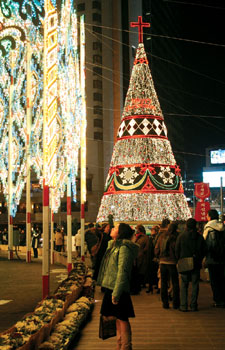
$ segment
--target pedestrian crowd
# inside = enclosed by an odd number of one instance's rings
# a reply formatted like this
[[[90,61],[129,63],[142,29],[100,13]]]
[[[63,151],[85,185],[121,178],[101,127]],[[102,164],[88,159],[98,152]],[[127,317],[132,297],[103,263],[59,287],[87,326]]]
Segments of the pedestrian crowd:
[[[146,234],[144,225],[137,225],[134,231],[129,224],[121,223],[113,227],[106,225],[98,228],[91,224],[85,234],[88,250],[92,258],[93,268],[93,277],[104,293],[100,314],[106,325],[113,316],[115,320],[115,324],[118,350],[132,350],[131,330],[129,318],[135,316],[131,295],[140,293],[141,289],[146,288],[146,293],[160,293],[162,308],[167,309],[171,306],[181,312],[198,311],[198,299],[199,293],[200,271],[203,268],[208,270],[213,298],[213,307],[225,308],[225,227],[216,210],[212,209],[207,214],[207,223],[204,228],[198,226],[195,219],[189,218],[185,223],[181,224],[164,219],[161,224],[152,227],[150,236]],[[188,293],[190,283],[192,285],[190,299]]]

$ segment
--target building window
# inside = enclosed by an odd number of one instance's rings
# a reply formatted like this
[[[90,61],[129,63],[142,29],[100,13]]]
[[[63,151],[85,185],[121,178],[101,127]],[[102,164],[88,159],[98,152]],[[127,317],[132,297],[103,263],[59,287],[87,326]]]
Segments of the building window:
[[[92,4],[92,8],[95,9],[101,10],[101,2],[99,1],[93,1]]]
[[[77,12],[84,11],[85,11],[85,3],[79,3],[81,4],[77,4]]]
[[[100,93],[93,93],[93,100],[96,101],[102,102],[102,94]]]
[[[94,106],[94,114],[99,115],[103,115],[102,108],[101,106]]]
[[[94,139],[97,140],[103,140],[103,133],[101,132],[94,132]]]
[[[101,76],[102,74],[102,68],[100,67],[93,67],[93,74],[96,74]]]
[[[102,28],[98,26],[93,26],[92,29],[93,33],[95,33],[102,34]]]
[[[102,56],[100,55],[93,55],[93,63],[97,63],[102,64]]]
[[[102,89],[102,81],[100,80],[93,80],[93,88]]]
[[[93,50],[100,50],[98,51],[102,52],[102,43],[100,42],[93,42]]]
[[[103,128],[103,120],[101,119],[94,119],[94,127],[96,127]]]
[[[92,17],[93,21],[100,22],[101,24],[101,14],[97,13],[93,13]]]

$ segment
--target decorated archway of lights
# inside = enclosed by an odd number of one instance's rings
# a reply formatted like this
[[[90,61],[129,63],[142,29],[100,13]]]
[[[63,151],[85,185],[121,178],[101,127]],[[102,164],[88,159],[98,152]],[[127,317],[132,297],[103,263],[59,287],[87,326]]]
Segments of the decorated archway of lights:
[[[8,206],[9,218],[11,225],[19,204],[26,181],[29,177],[30,167],[33,168],[42,185],[47,185],[50,189],[51,197],[50,204],[53,212],[57,212],[60,205],[60,200],[67,186],[69,193],[72,187],[72,198],[76,201],[76,178],[78,170],[78,153],[80,146],[80,134],[83,109],[79,78],[79,67],[77,47],[77,19],[72,0],[63,0],[57,13],[56,0],[0,0],[0,142],[0,179]],[[12,227],[9,227],[9,251],[12,250]],[[29,211],[26,218],[30,219]]]

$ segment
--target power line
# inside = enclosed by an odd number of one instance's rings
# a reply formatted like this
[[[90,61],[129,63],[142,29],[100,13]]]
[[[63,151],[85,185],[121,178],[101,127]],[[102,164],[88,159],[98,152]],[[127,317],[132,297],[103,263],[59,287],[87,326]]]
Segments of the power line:
[[[163,35],[153,34],[149,34],[152,36],[164,38],[169,39],[175,40],[188,42],[200,44],[212,46],[221,47],[225,47],[225,44],[220,44],[207,42],[194,40],[190,39],[179,38],[177,37],[172,37]]]
[[[163,100],[164,100],[168,103],[179,109],[189,113],[190,114],[188,114],[191,118],[192,114],[186,110],[182,107],[177,104],[175,104],[167,99],[163,97],[159,96],[160,99]],[[219,127],[218,127],[214,124],[213,124],[206,120],[204,120],[204,124],[205,123],[216,129],[221,132],[225,132],[225,130],[224,130]],[[108,78],[103,75],[98,74],[98,76],[99,76],[104,79],[113,83],[113,80],[112,80]],[[200,118],[201,120],[201,117],[196,115],[195,116],[196,118]],[[87,70],[91,71],[90,69],[86,67]],[[109,70],[113,70],[112,69],[105,67]],[[115,83],[117,85],[120,87],[120,85]],[[99,67],[103,67],[101,66],[99,65]],[[94,64],[90,63],[91,64],[93,65]]]
[[[225,116],[208,115],[189,114],[173,113],[166,113],[166,112],[162,114],[165,115],[170,116],[187,117],[185,116],[190,117],[209,118],[220,119],[225,119]],[[117,111],[121,111],[121,109],[107,108],[101,107],[101,110],[106,111],[112,111],[110,112]],[[88,106],[87,105],[87,109],[94,110],[94,107]]]
[[[189,71],[198,75],[219,83],[224,84],[225,84],[225,82],[218,79],[213,78],[207,75],[194,70],[190,68],[186,67],[182,65],[169,60],[155,55],[150,52],[146,51],[146,54],[163,61],[174,65],[185,70]],[[133,46],[131,45],[126,44],[119,40],[114,39],[111,37],[101,34],[101,36],[105,38],[118,43],[122,45],[126,46],[130,48]],[[97,36],[91,31],[87,29],[88,32],[99,40],[99,37]],[[110,50],[114,53],[113,49],[110,46]],[[109,46],[103,42],[103,44],[107,47]],[[128,63],[127,60],[126,62]],[[225,48],[225,45],[224,46]],[[123,75],[124,77],[124,74]]]
[[[206,154],[201,154],[186,152],[178,151],[174,151],[172,152],[186,155],[197,156],[202,157],[206,157]]]
[[[180,116],[184,117],[188,116],[188,117],[192,116],[190,117],[206,118],[221,119],[225,119],[225,116],[218,116],[206,115],[202,115],[186,114],[170,113],[164,113],[164,115],[173,116]]]
[[[192,70],[165,59],[161,59],[169,63],[171,63],[193,72],[197,74],[208,78],[214,80],[223,84],[225,84],[225,82],[219,81],[217,80],[200,73]],[[131,45],[125,44],[123,43],[119,40],[114,39],[111,37],[101,34],[101,36],[110,40],[122,44],[120,45],[125,45],[129,47],[130,49]],[[191,113],[185,110],[185,109],[178,105],[173,103],[162,97],[159,98],[163,100],[164,100],[168,103],[186,112],[190,113],[190,117],[192,115]],[[103,64],[94,64],[90,62],[86,62],[89,64],[93,66],[99,67],[107,70],[113,72],[113,69],[110,68],[102,65]],[[225,131],[215,125],[206,120],[203,119],[203,123],[207,124],[221,132],[221,131],[224,132]],[[100,74],[97,74],[98,76],[111,82],[114,83],[112,79],[106,77]],[[99,40],[99,37],[90,30],[86,30],[92,35]],[[100,27],[109,29],[113,29],[112,27],[98,26]],[[114,52],[114,51],[110,46],[110,51]],[[122,31],[121,29],[116,28],[114,29]],[[109,47],[108,45],[107,45],[102,41],[105,46]],[[120,87],[120,84],[116,83],[115,84]],[[87,24],[91,26],[95,24]],[[157,57],[158,58],[157,56],[152,55],[153,57]],[[200,119],[202,118],[199,117],[195,117]],[[91,70],[87,68],[87,70],[91,71]],[[120,73],[119,71],[120,75],[123,75]],[[130,32],[132,31],[127,31]]]
[[[220,132],[225,133],[225,130],[223,129],[222,129],[214,124],[204,119],[203,120],[204,123],[209,125],[213,128],[218,130]],[[189,113],[191,117],[191,113],[184,108],[178,105],[173,103],[162,97],[161,98],[161,99],[167,101],[167,103],[168,103],[180,109]],[[202,121],[200,117],[195,117],[198,118],[201,120],[202,123]]]
[[[206,78],[217,82],[223,84],[225,84],[225,82],[218,79],[213,78],[205,74],[201,73],[200,72],[187,67],[174,62],[169,60],[152,54],[147,51],[146,52],[147,54],[158,59],[174,65],[185,70],[189,71],[198,75]]]
[[[210,8],[221,10],[225,10],[225,8],[221,7],[208,5],[202,4],[185,2],[181,1],[169,0],[163,0],[164,2],[168,2],[175,3],[183,5],[183,4],[186,5],[196,6]]]
[[[212,103],[223,105],[225,106],[225,103],[218,101],[213,100],[205,97],[206,96],[202,96],[195,94],[193,94],[184,90],[179,89],[175,88],[174,88],[170,86],[163,85],[159,83],[156,83],[156,85],[169,90],[173,90],[176,91],[180,93],[182,92],[184,94],[191,96],[195,98],[204,100],[209,102]]]
[[[159,37],[169,39],[177,40],[182,41],[195,43],[205,45],[221,47],[225,47],[225,44],[221,44],[208,42],[195,40],[182,38],[176,37],[172,37],[164,35],[156,34],[152,34],[151,32],[150,36]],[[112,30],[118,30],[116,31],[124,32],[137,35],[136,31],[126,30],[121,29],[113,27],[104,26],[99,24],[95,24],[93,23],[91,24],[86,22],[85,25],[90,26],[98,27],[100,28]],[[125,45],[124,43],[121,44]],[[111,40],[113,40],[112,37]],[[102,33],[101,35],[103,35]]]

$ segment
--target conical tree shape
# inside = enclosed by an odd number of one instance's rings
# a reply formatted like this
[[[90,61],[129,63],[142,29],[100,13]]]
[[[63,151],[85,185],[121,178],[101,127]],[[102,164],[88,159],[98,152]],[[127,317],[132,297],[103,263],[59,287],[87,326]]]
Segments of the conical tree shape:
[[[181,182],[180,168],[176,163],[167,135],[167,131],[158,98],[156,93],[143,44],[141,42],[138,47],[127,94],[122,118],[113,152],[112,158],[105,186],[105,191],[101,203],[97,219],[98,222],[107,221],[109,214],[113,215],[114,221],[120,222],[141,221],[160,221],[165,218],[173,220],[185,220],[191,216],[183,190]]]

